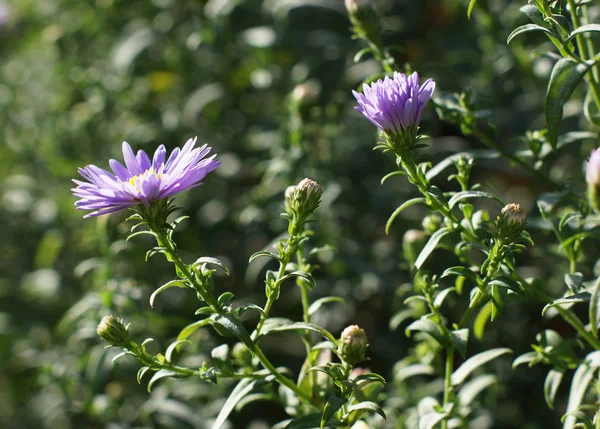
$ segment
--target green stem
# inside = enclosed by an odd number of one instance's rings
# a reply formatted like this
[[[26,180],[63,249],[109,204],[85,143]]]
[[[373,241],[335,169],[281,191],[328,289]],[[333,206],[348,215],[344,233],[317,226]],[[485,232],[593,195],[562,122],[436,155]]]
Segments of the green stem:
[[[396,154],[400,159],[403,168],[407,174],[410,182],[415,185],[426,199],[429,205],[431,206],[444,217],[450,220],[455,229],[463,233],[468,241],[477,241],[475,234],[462,226],[460,221],[452,211],[448,205],[447,202],[441,203],[436,199],[432,199],[430,195],[429,196],[430,185],[428,181],[423,179],[417,170],[417,167],[411,155],[411,149]]]
[[[280,287],[280,279],[285,275],[285,271],[287,263],[282,261],[280,264],[279,270],[275,284],[272,291],[271,291],[264,308],[263,313],[261,313],[260,319],[253,335],[253,340],[255,340],[259,335],[275,301],[278,294],[279,293],[275,291]]]
[[[151,229],[156,235],[157,242],[159,246],[164,248],[167,255],[172,261],[177,268],[185,277],[198,293],[202,300],[219,312],[222,311],[217,299],[211,294],[206,292],[203,285],[199,281],[195,275],[191,271],[188,265],[184,263],[180,257],[172,240],[168,236],[164,228],[151,228]]]
[[[257,344],[255,344],[255,353],[264,367],[271,372],[272,375],[274,375],[277,381],[284,386],[295,392],[298,397],[304,399],[304,401],[318,409],[319,407],[315,400],[312,397],[302,390],[293,382],[278,371],[268,359]]]
[[[443,404],[444,408],[450,403],[451,399],[452,390],[451,377],[454,367],[454,346],[451,345],[447,352],[446,359],[445,370],[444,389]],[[448,423],[446,417],[442,422],[442,429],[448,429]]]
[[[536,169],[529,163],[512,154],[499,145],[485,134],[478,130],[474,130],[473,133],[480,141],[490,148],[495,150],[504,157],[520,166],[545,183],[549,185],[554,189],[559,190],[563,189],[563,186],[555,182],[549,177],[542,172]]]
[[[573,327],[584,339],[588,344],[596,350],[600,350],[600,340],[594,337],[591,333],[587,332],[583,323],[577,316],[570,311],[564,309],[558,305],[555,307],[563,319]],[[544,291],[530,287],[530,292],[538,299],[543,302],[549,304],[555,301],[554,299]]]
[[[594,44],[592,38],[587,35],[584,37],[586,41],[586,45],[589,57],[591,59],[595,58],[595,49]],[[586,5],[582,5],[581,8],[582,14],[583,24],[586,25],[590,24],[588,9]],[[598,67],[598,63],[591,67],[594,79],[598,82],[600,78],[600,73]]]
[[[593,97],[597,107],[600,111],[600,87],[597,81],[593,68],[592,67],[591,73],[586,73],[585,77],[592,92]],[[582,34],[577,34],[575,37],[580,56],[585,61],[589,60],[591,54],[588,50]],[[574,0],[568,0],[568,2],[571,14],[574,30],[577,30],[581,25],[581,23]]]

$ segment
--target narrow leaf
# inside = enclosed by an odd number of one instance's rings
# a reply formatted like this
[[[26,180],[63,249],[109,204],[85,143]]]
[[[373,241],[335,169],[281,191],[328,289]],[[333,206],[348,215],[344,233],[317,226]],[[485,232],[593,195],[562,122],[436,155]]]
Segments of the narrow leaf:
[[[194,333],[198,329],[207,325],[211,322],[211,318],[207,318],[193,323],[187,326],[183,329],[182,329],[177,338],[177,340],[184,340],[186,339]]]
[[[174,371],[162,369],[157,372],[154,375],[149,382],[147,387],[148,391],[149,392],[150,392],[154,384],[159,380],[164,378],[173,377],[181,377],[181,374],[178,373]]]
[[[308,323],[300,322],[289,324],[276,326],[267,330],[268,329],[263,329],[263,332],[261,333],[261,337],[275,332],[294,331],[298,331],[307,330],[312,331],[318,333],[322,335],[333,343],[337,345],[337,339],[328,331],[320,326]]]
[[[193,265],[195,266],[205,264],[209,264],[217,266],[221,268],[228,275],[229,275],[229,271],[227,267],[223,264],[223,262],[216,258],[210,257],[202,257],[198,259],[197,259],[195,263]]]
[[[457,395],[461,406],[470,405],[475,398],[484,390],[489,387],[493,385],[497,382],[497,377],[493,375],[482,375],[471,380],[463,385]]]
[[[414,198],[406,201],[398,207],[396,209],[388,219],[385,229],[386,234],[389,234],[389,229],[390,231],[391,226],[398,215],[405,209],[413,205],[420,203],[426,203],[426,199],[422,197],[417,197],[419,198]]]
[[[491,193],[480,191],[468,190],[470,191],[463,191],[456,194],[452,196],[448,203],[449,207],[452,209],[457,203],[466,199],[481,198],[489,199],[493,200],[497,202],[501,205],[503,205],[502,201],[497,197]]]
[[[563,378],[564,372],[553,369],[548,372],[545,380],[544,387],[544,396],[547,404],[550,409],[554,409],[554,400],[558,389],[560,385]]]
[[[323,297],[314,301],[309,307],[308,312],[308,314],[312,316],[315,313],[323,306],[323,304],[331,302],[339,302],[345,304],[346,304],[345,300],[343,298],[339,297],[331,296],[327,296],[329,297]]]
[[[348,408],[348,413],[359,410],[363,410],[375,412],[385,419],[386,419],[386,416],[384,412],[380,406],[373,402],[369,401],[364,401],[366,402],[361,402],[357,404],[350,405]]]
[[[421,251],[415,263],[414,271],[416,271],[420,269],[429,256],[433,251],[444,236],[448,235],[451,231],[446,228],[441,228],[432,235],[425,246]]]
[[[226,421],[229,415],[233,410],[238,402],[252,391],[257,380],[249,379],[243,379],[238,383],[229,396],[218,415],[217,418],[212,426],[212,429],[220,429]]]
[[[456,330],[450,332],[450,337],[453,343],[460,354],[464,358],[466,354],[468,342],[469,333],[469,329],[464,329]]]
[[[188,340],[177,340],[169,345],[165,353],[165,358],[167,362],[171,362],[172,360],[172,355],[173,353],[179,345],[187,343],[187,344],[191,344],[192,343]]]
[[[574,429],[577,422],[577,418],[571,414],[577,411],[581,404],[589,385],[592,381],[594,377],[594,374],[597,368],[588,365],[585,363],[580,364],[575,373],[572,380],[566,413],[568,415],[563,424],[563,429]]]
[[[588,70],[589,65],[579,63],[569,58],[561,58],[555,65],[552,71],[547,91],[545,107],[545,113],[548,132],[548,140],[554,149],[557,144],[559,127],[563,114],[563,108],[578,84]]]
[[[151,296],[150,297],[150,303],[151,307],[153,307],[155,299],[156,299],[157,295],[164,291],[165,290],[174,287],[185,288],[189,288],[186,284],[179,280],[173,280],[161,286],[153,292]]]
[[[254,344],[250,336],[243,325],[239,319],[230,314],[223,315],[212,316],[214,321],[222,327],[233,334],[245,344],[252,353],[254,353]]]
[[[467,12],[468,17],[470,20],[471,15],[477,1],[478,0],[470,0],[470,1]]]
[[[542,311],[543,316],[547,310],[552,307],[557,305],[564,304],[571,304],[585,302],[591,302],[591,294],[588,292],[584,292],[577,294],[558,299],[551,303],[546,305]]]
[[[517,36],[529,32],[537,31],[541,31],[546,33],[553,37],[558,38],[558,36],[548,29],[539,25],[533,24],[528,24],[520,26],[510,33],[507,39],[507,45]]]
[[[143,377],[148,370],[150,370],[150,367],[144,366],[140,368],[137,374],[137,380],[138,384],[140,384]]]
[[[323,429],[327,423],[331,420],[337,411],[346,403],[346,399],[338,396],[332,395],[328,400],[324,407],[323,412],[320,423],[320,428]]]
[[[573,38],[579,34],[590,32],[600,32],[600,24],[588,24],[579,27],[572,32],[571,33],[565,41],[566,42],[570,41]]]
[[[522,285],[516,281],[505,276],[498,276],[489,282],[489,285],[502,287],[509,289],[522,296],[527,296],[526,292]]]
[[[428,318],[424,317],[415,321],[406,328],[405,332],[408,337],[412,331],[417,331],[425,333],[435,339],[438,343],[444,347],[448,347],[448,339],[443,335],[438,326],[432,321]]]
[[[598,316],[599,318],[598,309],[600,306],[600,278],[598,278],[595,283],[590,299],[589,314],[589,319],[590,321],[592,334],[598,339],[598,333],[599,323]]]
[[[451,267],[445,270],[441,277],[444,278],[452,275],[464,277],[472,281],[476,285],[481,285],[481,280],[479,276],[469,268],[461,266],[454,266],[456,267]]]
[[[512,353],[512,350],[507,348],[496,348],[478,354],[470,358],[466,361],[458,368],[454,372],[451,377],[451,382],[453,386],[463,383],[468,376],[476,369],[482,365],[500,356],[508,353]]]

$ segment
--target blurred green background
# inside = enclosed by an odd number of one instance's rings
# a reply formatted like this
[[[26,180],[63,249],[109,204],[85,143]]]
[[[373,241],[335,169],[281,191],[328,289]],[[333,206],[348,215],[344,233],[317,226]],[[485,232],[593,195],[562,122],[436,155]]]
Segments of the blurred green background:
[[[106,168],[110,157],[119,159],[122,140],[150,153],[161,143],[172,149],[194,136],[213,147],[223,165],[205,180],[206,185],[177,197],[189,219],[174,236],[185,259],[217,255],[231,267],[231,277],[219,277],[217,287],[235,292],[238,302],[264,303],[264,264],[246,264],[251,254],[268,246],[286,230],[280,215],[285,187],[309,176],[325,187],[324,201],[317,218],[313,243],[336,248],[321,255],[313,298],[332,294],[346,298],[348,306],[332,305],[315,320],[336,334],[353,322],[366,329],[371,345],[369,367],[387,377],[390,415],[385,427],[403,427],[399,415],[418,400],[418,393],[432,388],[424,378],[409,387],[394,384],[393,364],[407,355],[411,342],[404,337],[404,324],[396,331],[389,330],[389,318],[403,306],[395,290],[410,279],[402,254],[401,238],[407,229],[419,228],[426,213],[417,207],[405,211],[387,236],[383,230],[389,214],[414,192],[401,177],[380,185],[380,178],[394,167],[392,159],[372,150],[376,137],[375,128],[355,111],[351,90],[381,69],[375,60],[352,61],[362,44],[352,40],[343,0],[4,0],[0,5],[0,231],[0,428],[93,428],[206,428],[217,414],[231,386],[221,382],[217,387],[194,380],[170,381],[157,385],[151,394],[134,380],[138,365],[129,357],[111,365],[115,350],[105,350],[94,329],[102,316],[110,313],[130,321],[135,338],[154,337],[161,351],[193,317],[197,305],[184,291],[172,290],[160,296],[153,310],[147,300],[155,288],[172,278],[172,268],[158,256],[145,264],[144,254],[152,242],[142,237],[126,243],[125,213],[84,221],[70,192],[78,167],[90,163]],[[544,126],[542,105],[551,62],[542,56],[533,56],[525,41],[543,42],[543,36],[532,35],[506,47],[506,37],[514,27],[527,21],[518,10],[526,1],[480,0],[474,19],[466,20],[466,1],[378,0],[386,45],[395,47],[395,60],[437,80],[437,96],[470,89],[479,105],[490,110],[498,126],[498,141],[511,150],[519,147],[518,136]],[[490,428],[556,428],[566,400],[561,389],[556,412],[546,408],[541,391],[546,368],[510,370],[510,358],[491,365],[501,380],[499,387],[483,397]],[[488,347],[509,346],[518,354],[527,351],[539,329],[551,327],[570,335],[569,327],[540,318],[540,303],[518,301],[507,305],[499,320],[490,327],[482,344],[470,344],[471,353]],[[531,213],[535,196],[545,188],[523,172],[498,161],[478,163],[473,175],[507,202],[519,202]],[[432,107],[424,115],[422,129],[433,137],[429,151],[434,162],[458,151],[481,147],[477,141],[463,138],[458,127],[438,120]],[[525,273],[543,280],[559,295],[567,261],[556,252],[544,259],[522,259]],[[258,402],[231,416],[231,427],[261,429],[286,417],[279,407]],[[304,349],[298,338],[290,335],[264,347],[275,363],[298,370]],[[222,339],[206,328],[180,358],[186,365],[200,365]],[[551,174],[558,180],[573,174],[580,177],[582,154],[577,148],[561,157]],[[289,285],[274,309],[274,314],[301,318],[298,289]],[[319,92],[296,112],[290,108],[290,93],[303,82]],[[578,129],[578,110],[566,109],[567,126]],[[442,251],[436,253],[440,268],[449,266],[452,258]],[[453,318],[465,309],[456,303],[447,310]],[[447,190],[456,189],[441,176],[435,183]],[[489,206],[493,218],[499,207]]]

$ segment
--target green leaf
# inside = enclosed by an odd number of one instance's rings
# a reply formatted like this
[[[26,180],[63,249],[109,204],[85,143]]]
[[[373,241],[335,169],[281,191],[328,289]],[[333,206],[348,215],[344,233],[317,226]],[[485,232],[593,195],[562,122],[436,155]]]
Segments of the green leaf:
[[[154,375],[149,382],[147,387],[148,391],[149,392],[150,392],[154,384],[159,380],[164,378],[175,377],[181,377],[181,374],[178,373],[174,371],[163,369],[162,369],[157,372]]]
[[[406,201],[398,207],[396,209],[388,219],[386,223],[385,231],[388,235],[392,224],[398,215],[406,208],[419,203],[425,204],[427,200],[423,197],[417,197],[419,198],[414,198]]]
[[[161,286],[153,292],[151,296],[150,297],[150,303],[151,307],[153,307],[156,296],[165,290],[174,287],[185,288],[189,288],[186,284],[179,280],[173,280]]]
[[[435,249],[442,238],[447,235],[452,231],[446,228],[441,228],[434,233],[430,238],[425,246],[421,251],[415,263],[414,271],[416,271],[420,269],[429,256]]]
[[[357,404],[350,405],[348,408],[348,413],[360,410],[370,411],[374,412],[378,414],[386,420],[386,416],[382,408],[377,404],[373,402],[369,401],[364,401],[366,402],[361,402]]]
[[[309,273],[301,271],[295,271],[293,272],[288,274],[280,278],[279,281],[280,285],[284,281],[288,279],[293,277],[297,277],[301,278],[305,280],[309,283],[309,287],[312,289],[316,287],[316,282],[312,275]]]
[[[275,332],[294,331],[298,331],[307,330],[312,331],[318,333],[322,335],[333,343],[337,345],[337,339],[328,331],[320,326],[309,323],[301,322],[297,322],[295,323],[288,324],[271,327],[264,326],[262,331],[260,337],[262,337]]]
[[[509,289],[522,296],[526,297],[527,295],[526,291],[521,284],[516,281],[505,276],[499,276],[489,281],[489,285],[493,286],[497,286]]]
[[[113,365],[122,357],[126,356],[128,353],[126,352],[122,352],[113,357],[111,362]]]
[[[547,91],[545,106],[545,113],[548,132],[548,139],[553,148],[556,148],[558,137],[559,126],[563,115],[563,108],[578,84],[588,70],[589,65],[578,63],[572,59],[568,58],[561,58],[555,65],[552,71]]]
[[[572,220],[577,218],[581,218],[582,216],[580,213],[572,212],[564,215],[559,223],[558,228],[561,233],[565,225],[569,223]]]
[[[465,191],[459,192],[452,196],[448,203],[448,204],[451,209],[459,202],[466,199],[481,198],[489,199],[493,200],[497,202],[501,205],[503,205],[502,201],[497,197],[491,193],[480,191],[468,190],[470,191]]]
[[[353,61],[356,63],[360,61],[363,56],[364,55],[368,53],[372,52],[372,50],[370,47],[366,47],[357,52],[357,53],[354,57]]]
[[[477,1],[478,0],[470,0],[470,1],[467,12],[468,17],[470,20],[471,15]]]
[[[426,375],[435,375],[435,370],[432,366],[424,364],[414,364],[399,369],[396,372],[393,379],[400,382],[415,376]]]
[[[140,368],[137,374],[137,380],[138,384],[140,384],[143,377],[148,370],[150,370],[150,367],[144,366]]]
[[[238,316],[242,316],[243,313],[250,310],[255,311],[262,315],[264,315],[265,314],[263,309],[257,305],[252,303],[248,303],[242,305],[234,310],[234,311]]]
[[[455,266],[449,268],[445,270],[441,277],[444,278],[452,275],[464,277],[472,281],[476,285],[481,285],[481,280],[479,276],[469,268],[461,266]]]
[[[254,261],[256,259],[260,257],[267,257],[280,261],[280,259],[278,255],[274,253],[267,251],[260,251],[255,253],[250,257],[249,262],[250,263]]]
[[[538,357],[538,353],[531,351],[533,352],[528,352],[516,358],[513,363],[512,366],[513,369],[519,366],[519,365],[527,363],[528,364]]]
[[[322,416],[322,413],[315,413],[294,418],[293,420],[289,422],[285,429],[306,429],[319,428]],[[330,421],[328,426],[340,426],[340,423],[336,421]]]
[[[473,329],[476,338],[481,340],[483,336],[492,311],[493,303],[489,302],[489,303],[482,307],[475,320]]]
[[[570,41],[573,38],[579,34],[581,34],[589,32],[600,32],[600,24],[588,24],[579,27],[572,32],[571,33],[565,41],[566,42]]]
[[[598,309],[600,306],[600,278],[598,278],[595,283],[590,299],[589,314],[589,319],[590,321],[592,334],[598,339],[599,318]]]
[[[315,313],[321,308],[323,304],[331,302],[338,302],[342,303],[346,305],[346,303],[344,299],[340,297],[330,296],[326,297],[323,297],[314,301],[309,307],[308,312],[309,315],[311,316]]]
[[[332,395],[327,401],[323,410],[323,411],[320,423],[320,428],[323,429],[328,422],[332,419],[335,414],[346,402],[345,398],[334,395]]]
[[[537,31],[541,31],[546,33],[556,38],[560,38],[558,36],[548,29],[539,25],[533,24],[528,24],[520,26],[510,33],[507,39],[507,45],[517,36],[529,32]]]
[[[411,331],[417,331],[422,332],[427,334],[437,341],[443,347],[448,347],[448,339],[443,334],[440,329],[438,325],[431,320],[425,316],[415,321],[408,326],[405,331],[406,336],[410,336]]]
[[[571,414],[577,411],[579,408],[585,395],[589,385],[593,380],[597,367],[589,364],[589,360],[580,364],[575,373],[572,380],[566,414],[570,415],[564,420],[563,429],[574,429],[575,425],[577,421],[576,417]],[[600,353],[600,352],[595,352],[590,355],[596,353]]]
[[[210,318],[207,318],[193,323],[189,325],[182,329],[177,338],[177,340],[184,340],[188,338],[197,330],[200,328],[205,326],[212,322]]]
[[[419,429],[434,429],[442,420],[449,415],[446,413],[440,413],[433,411],[435,412],[430,412],[422,415],[419,420]]]
[[[496,348],[478,354],[470,358],[466,361],[458,368],[454,372],[451,377],[451,384],[454,386],[458,385],[464,382],[469,375],[476,369],[482,365],[500,356],[508,353],[512,353],[512,350],[507,348]]]
[[[440,308],[442,305],[447,296],[452,292],[456,292],[456,288],[452,287],[450,287],[443,290],[435,297],[434,304],[433,304],[435,308]]]
[[[227,267],[218,259],[213,257],[201,257],[194,262],[193,266],[196,266],[204,264],[209,264],[217,266],[221,268],[228,275],[229,275],[229,271]]]
[[[491,386],[497,382],[497,377],[493,375],[483,375],[474,378],[462,386],[457,396],[461,406],[470,405],[473,401],[482,391]]]
[[[165,358],[167,362],[171,362],[173,353],[176,349],[179,346],[186,343],[191,344],[192,343],[188,340],[177,340],[169,345],[165,353]]]
[[[242,341],[253,354],[254,352],[254,344],[250,336],[241,322],[241,321],[231,314],[223,314],[211,316],[212,320],[223,328],[228,331]]]
[[[564,304],[571,304],[585,302],[591,302],[591,294],[588,292],[584,292],[561,298],[558,299],[551,303],[546,305],[542,311],[543,316],[547,310],[552,307],[557,305]]]
[[[548,373],[545,380],[544,387],[544,396],[547,404],[550,409],[554,409],[554,400],[558,389],[560,385],[563,378],[564,373],[562,371],[551,369]]]
[[[212,426],[212,429],[220,429],[226,421],[229,415],[233,410],[239,401],[251,392],[258,380],[248,379],[242,379],[236,386],[231,393],[222,407],[217,418]]]
[[[450,337],[457,350],[464,359],[466,354],[469,334],[469,329],[465,329],[455,330],[450,332]]]
[[[221,308],[227,307],[234,296],[234,294],[230,292],[225,292],[219,296],[217,301]]]

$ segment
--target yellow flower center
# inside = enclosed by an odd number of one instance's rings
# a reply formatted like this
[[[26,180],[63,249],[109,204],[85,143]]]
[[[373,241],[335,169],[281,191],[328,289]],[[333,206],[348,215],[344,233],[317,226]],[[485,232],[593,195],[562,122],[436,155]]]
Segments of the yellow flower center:
[[[142,174],[131,177],[128,181],[129,183],[139,190],[139,189],[136,184],[137,179],[142,177],[146,177],[150,175],[156,175],[159,180],[162,176],[162,174],[158,173],[151,167],[151,168],[142,173]]]

